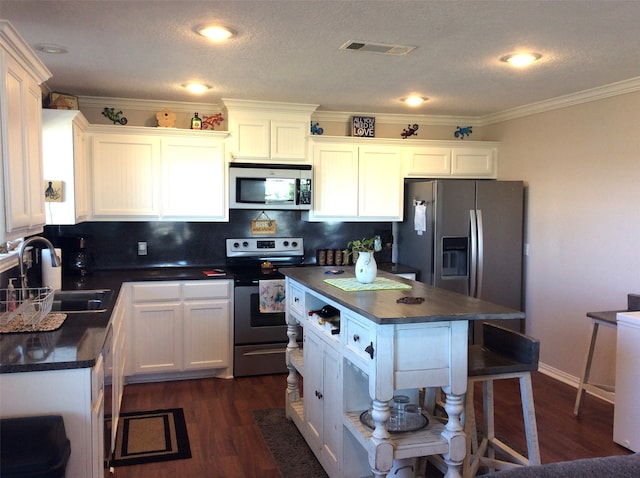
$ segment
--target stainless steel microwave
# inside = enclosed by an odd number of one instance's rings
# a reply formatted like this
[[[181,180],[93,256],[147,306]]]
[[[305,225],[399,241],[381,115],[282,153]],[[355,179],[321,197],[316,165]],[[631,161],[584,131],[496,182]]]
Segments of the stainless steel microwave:
[[[229,171],[230,209],[283,209],[306,210],[311,209],[312,195],[312,170],[310,165],[272,164],[240,163],[231,163]]]

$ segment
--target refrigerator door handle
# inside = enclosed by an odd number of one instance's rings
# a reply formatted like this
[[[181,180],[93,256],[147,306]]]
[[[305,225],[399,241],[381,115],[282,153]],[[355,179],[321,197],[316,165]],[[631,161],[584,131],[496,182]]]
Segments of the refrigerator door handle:
[[[477,251],[476,274],[477,282],[476,289],[476,293],[475,297],[480,298],[482,297],[483,275],[483,254],[484,250],[483,243],[483,221],[482,210],[476,210],[477,224]]]
[[[477,233],[477,228],[476,211],[472,209],[469,212],[470,238],[471,247],[470,247],[469,270],[469,296],[473,297],[477,296],[476,284],[477,280],[476,273],[477,256],[478,252]]]

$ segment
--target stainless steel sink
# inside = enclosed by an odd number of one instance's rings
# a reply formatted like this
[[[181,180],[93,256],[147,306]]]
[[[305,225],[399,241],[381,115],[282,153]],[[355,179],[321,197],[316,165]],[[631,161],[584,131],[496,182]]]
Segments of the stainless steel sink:
[[[54,293],[52,312],[76,313],[101,312],[107,311],[112,299],[112,289],[99,289],[97,290],[70,290],[58,291]]]

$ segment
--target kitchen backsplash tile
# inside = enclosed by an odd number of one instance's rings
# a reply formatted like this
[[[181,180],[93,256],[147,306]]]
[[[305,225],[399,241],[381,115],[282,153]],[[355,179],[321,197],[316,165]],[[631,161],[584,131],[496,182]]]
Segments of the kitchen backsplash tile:
[[[58,247],[63,248],[63,257],[72,257],[78,244],[78,237],[86,237],[86,253],[90,259],[92,268],[99,270],[167,266],[190,266],[217,265],[225,263],[225,239],[231,237],[251,237],[251,220],[255,219],[260,211],[246,210],[231,210],[229,223],[177,222],[87,222],[72,226],[46,226],[44,234]],[[375,234],[391,239],[391,223],[374,222],[370,223],[310,223],[301,220],[299,211],[270,211],[266,214],[278,224],[275,236],[303,236],[305,243],[305,263],[315,264],[317,249],[344,249],[350,240],[370,237]],[[147,242],[147,255],[138,255],[138,242]],[[392,257],[383,250],[379,255],[379,262],[390,262]]]

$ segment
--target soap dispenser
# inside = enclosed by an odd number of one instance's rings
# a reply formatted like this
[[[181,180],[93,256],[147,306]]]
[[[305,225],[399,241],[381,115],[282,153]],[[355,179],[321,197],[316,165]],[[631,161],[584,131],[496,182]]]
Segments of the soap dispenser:
[[[10,278],[9,283],[7,289],[7,294],[8,310],[13,313],[17,308],[17,301],[15,288],[13,282],[17,278]]]

